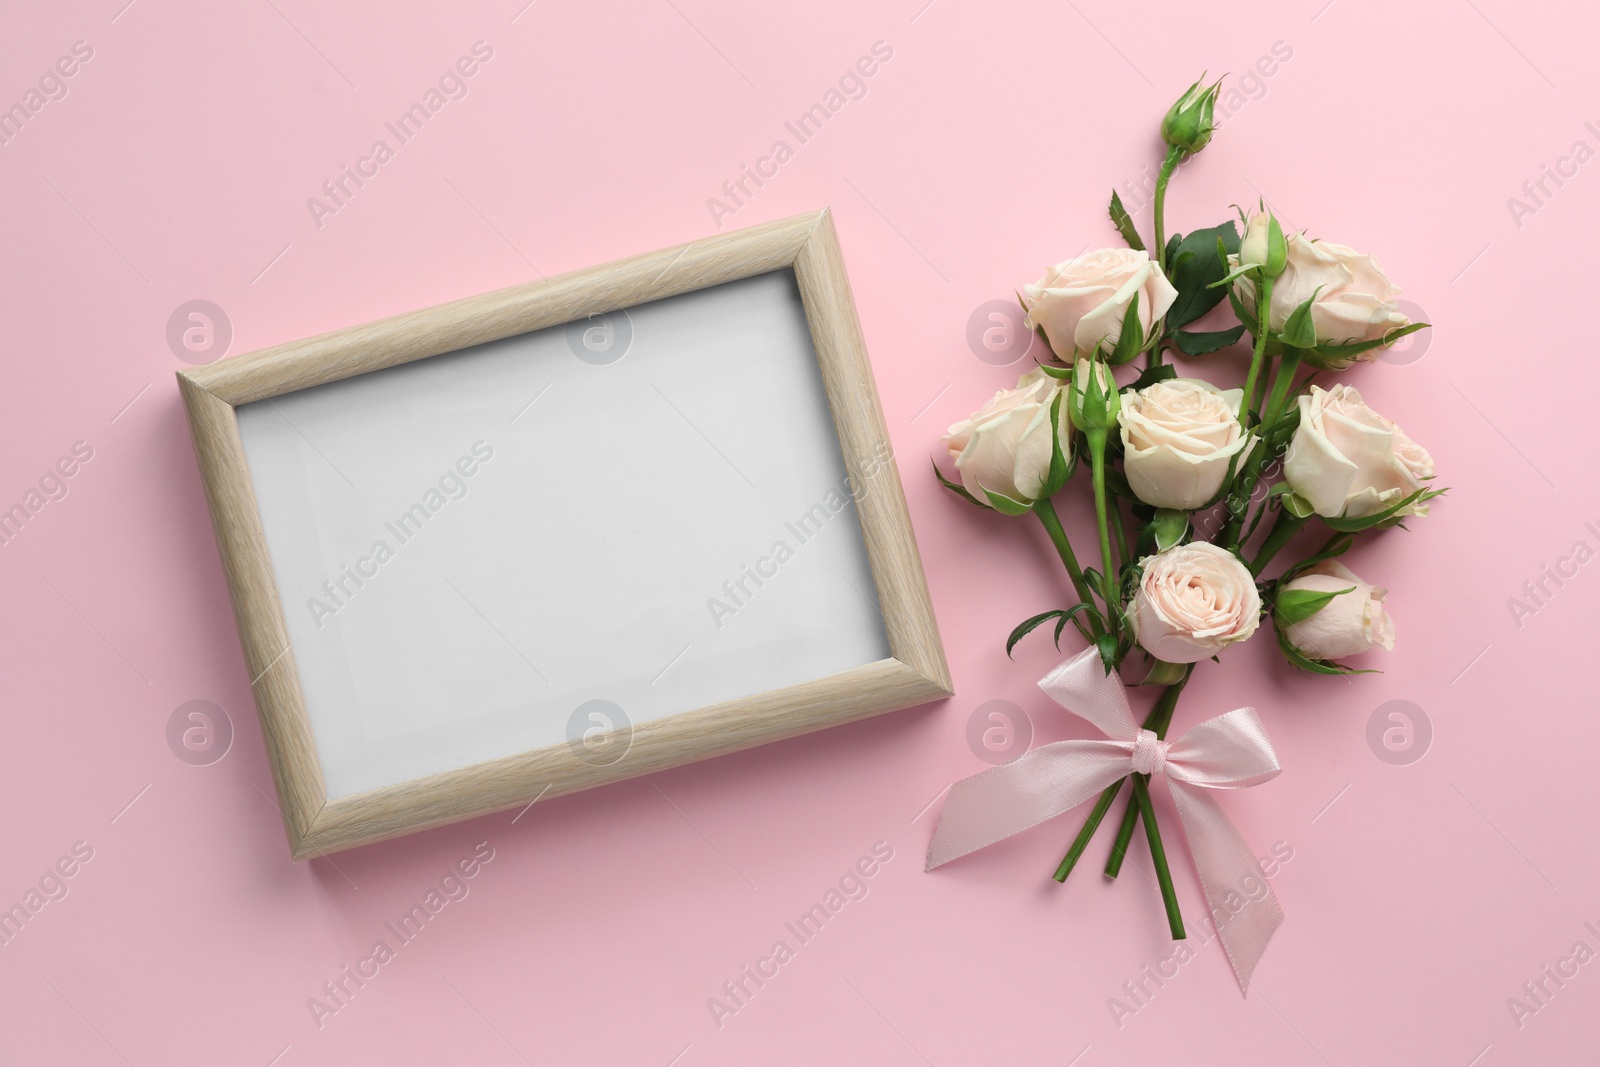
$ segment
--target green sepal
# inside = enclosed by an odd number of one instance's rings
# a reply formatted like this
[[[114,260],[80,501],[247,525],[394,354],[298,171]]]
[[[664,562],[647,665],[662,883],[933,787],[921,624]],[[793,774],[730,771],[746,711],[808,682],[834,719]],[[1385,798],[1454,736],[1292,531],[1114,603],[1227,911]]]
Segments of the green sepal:
[[[1400,339],[1423,328],[1430,328],[1430,323],[1411,323],[1388,333],[1383,339],[1345,344],[1326,343],[1315,345],[1302,355],[1309,365],[1325,370],[1342,370],[1348,368],[1361,355],[1374,349],[1389,346]]]
[[[1313,349],[1316,344],[1315,325],[1312,316],[1312,310],[1320,290],[1320,285],[1316,291],[1296,308],[1288,317],[1281,333],[1284,345],[1298,349]]]
[[[1371,529],[1392,521],[1398,522],[1402,517],[1401,512],[1410,506],[1428,501],[1447,492],[1447,489],[1435,490],[1423,489],[1410,494],[1390,506],[1370,515],[1355,519],[1335,518],[1325,518],[1324,522],[1331,528],[1340,532],[1355,533]]]
[[[983,491],[993,509],[1011,517],[1030,513],[1033,504],[1021,502],[1002,494],[984,488]]]
[[[1150,666],[1145,676],[1139,684],[1143,686],[1167,686],[1175,684],[1183,679],[1188,670],[1188,665],[1171,663],[1150,657]]]
[[[946,478],[939,469],[936,463],[930,460],[934,472],[940,484],[975,506],[982,508],[988,507],[984,503],[976,499],[965,487]]]
[[[1144,338],[1138,315],[1140,294],[1136,292],[1130,301],[1124,315],[1118,340],[1112,352],[1107,358],[1109,365],[1120,365],[1131,361],[1139,354],[1143,346]]]
[[[1287,490],[1281,494],[1280,505],[1290,514],[1300,520],[1307,520],[1314,514],[1314,510],[1310,502],[1303,497],[1291,490]]]
[[[1275,215],[1269,215],[1267,260],[1262,266],[1265,276],[1274,280],[1282,274],[1286,267],[1287,257],[1287,241],[1280,224]]]
[[[1064,391],[1058,390],[1055,394],[1050,410],[1052,433],[1052,452],[1049,469],[1039,496],[1043,500],[1053,496],[1069,481],[1075,467],[1076,453],[1069,440],[1064,454],[1062,438],[1062,406],[1065,401]]]
[[[1189,516],[1185,511],[1175,509],[1161,508],[1156,511],[1151,525],[1157,551],[1161,552],[1181,543],[1189,528]]]
[[[1352,586],[1342,590],[1321,592],[1303,589],[1283,589],[1277,596],[1274,606],[1274,618],[1281,626],[1292,626],[1310,618],[1325,607],[1337,596],[1354,591],[1356,587]]]
[[[1344,675],[1368,673],[1380,673],[1370,669],[1353,669],[1328,660],[1314,659],[1307,656],[1289,641],[1281,629],[1275,629],[1280,652],[1291,665],[1301,669],[1327,675]]]
[[[1039,368],[1049,377],[1059,380],[1071,380],[1073,373],[1072,368],[1068,367],[1059,367],[1049,364],[1038,364]]]

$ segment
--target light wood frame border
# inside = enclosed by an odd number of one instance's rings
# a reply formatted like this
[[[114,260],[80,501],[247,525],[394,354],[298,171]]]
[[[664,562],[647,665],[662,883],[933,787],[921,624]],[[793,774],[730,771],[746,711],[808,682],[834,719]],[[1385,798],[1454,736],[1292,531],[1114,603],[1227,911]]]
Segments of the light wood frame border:
[[[831,215],[822,210],[246,354],[177,373],[237,622],[293,858],[301,860],[675,766],[948,696],[953,692],[900,482],[890,446]],[[237,421],[238,405],[787,267],[795,273],[850,482],[887,633],[891,657],[808,682],[631,726],[626,755],[607,767],[592,766],[563,743],[333,800],[327,796]]]

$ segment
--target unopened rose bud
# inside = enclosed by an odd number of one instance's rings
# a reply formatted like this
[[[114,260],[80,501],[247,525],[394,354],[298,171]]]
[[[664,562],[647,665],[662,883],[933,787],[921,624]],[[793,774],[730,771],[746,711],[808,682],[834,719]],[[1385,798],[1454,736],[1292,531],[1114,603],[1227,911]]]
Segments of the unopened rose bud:
[[[1335,560],[1328,560],[1313,567],[1288,583],[1285,590],[1335,595],[1326,605],[1304,620],[1282,627],[1288,640],[1310,658],[1335,660],[1367,651],[1375,647],[1393,650],[1396,632],[1384,604],[1386,590],[1370,585]]]
[[[1118,387],[1107,364],[1099,360],[1080,359],[1075,364],[1070,395],[1071,422],[1087,432],[1107,433],[1117,426],[1121,403]]]
[[[1287,260],[1287,240],[1275,218],[1265,213],[1258,213],[1250,218],[1240,242],[1238,265],[1258,265],[1265,276],[1275,279],[1284,272]]]
[[[1215,100],[1221,81],[1208,87],[1203,85],[1203,78],[1193,84],[1168,111],[1161,125],[1161,133],[1165,142],[1191,155],[1200,152],[1208,143],[1214,132],[1213,116]]]

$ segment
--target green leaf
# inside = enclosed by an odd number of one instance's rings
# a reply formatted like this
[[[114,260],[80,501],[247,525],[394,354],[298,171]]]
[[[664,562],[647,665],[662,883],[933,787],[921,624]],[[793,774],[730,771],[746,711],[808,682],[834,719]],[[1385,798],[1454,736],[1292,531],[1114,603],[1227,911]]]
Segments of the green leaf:
[[[1342,590],[1325,592],[1302,589],[1286,589],[1279,593],[1274,608],[1274,617],[1282,626],[1291,626],[1310,618],[1325,607],[1337,596],[1351,592],[1356,588],[1352,586]]]
[[[1316,344],[1315,325],[1312,318],[1312,310],[1321,286],[1289,315],[1282,330],[1283,344],[1300,349],[1313,349]]]
[[[1151,524],[1158,552],[1166,550],[1181,542],[1189,527],[1189,519],[1186,512],[1174,509],[1161,508],[1156,511],[1154,519]]]
[[[983,491],[991,507],[1005,515],[1014,516],[1026,514],[1031,511],[1032,503],[1023,503],[1007,496],[984,488]]]
[[[1146,248],[1130,216],[1124,207],[1118,193],[1114,190],[1111,195],[1108,211],[1112,222],[1130,248],[1143,252]]]
[[[1116,669],[1118,645],[1117,640],[1109,634],[1102,634],[1096,641],[1096,646],[1100,654],[1108,676]]]
[[[1060,637],[1067,623],[1073,620],[1078,613],[1083,612],[1104,629],[1104,621],[1099,612],[1089,603],[1080,602],[1064,612],[1058,622],[1055,630],[1054,641],[1058,651]],[[1091,631],[1079,620],[1077,625],[1080,632],[1087,640],[1091,639]]]
[[[1138,355],[1143,345],[1144,338],[1138,315],[1140,294],[1135,292],[1125,312],[1118,340],[1112,353],[1108,358],[1108,364],[1119,365],[1129,362]]]
[[[1224,293],[1218,284],[1228,275],[1227,256],[1238,252],[1239,238],[1234,223],[1230,221],[1218,226],[1197,230],[1183,236],[1167,259],[1170,281],[1179,292],[1164,318],[1168,329],[1176,329],[1203,316],[1222,300]]]
[[[1161,381],[1177,377],[1177,368],[1171,364],[1163,363],[1150,367],[1146,367],[1134,382],[1126,388],[1137,391]]]
[[[1241,325],[1231,329],[1213,332],[1189,332],[1181,330],[1174,330],[1171,335],[1179,350],[1187,355],[1194,356],[1212,353],[1239,341],[1245,332],[1245,327]]]
[[[931,461],[935,475],[940,484],[974,505],[981,508],[986,506],[961,485],[946,479],[935,463]]]
[[[1043,623],[1053,618],[1060,618],[1062,627],[1071,616],[1069,612],[1064,610],[1053,610],[1033,616],[1019,624],[1013,629],[1006,643],[1006,653],[1009,659],[1016,644],[1026,635]],[[1086,604],[1075,605],[1074,612],[1081,610]],[[1059,625],[1056,634],[1058,642],[1061,630]]]

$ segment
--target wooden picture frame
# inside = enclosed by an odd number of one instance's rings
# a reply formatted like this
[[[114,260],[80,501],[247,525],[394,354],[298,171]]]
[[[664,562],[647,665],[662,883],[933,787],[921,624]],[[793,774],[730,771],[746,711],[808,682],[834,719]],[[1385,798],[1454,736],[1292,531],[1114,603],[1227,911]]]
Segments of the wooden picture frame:
[[[947,696],[952,688],[899,480],[865,348],[830,213],[822,210],[226,359],[177,373],[293,856],[296,861],[739,750]],[[632,725],[625,755],[604,767],[582,759],[567,745],[554,745],[330,800],[324,781],[236,409],[245,404],[783,269],[793,270],[851,488],[890,651],[888,658],[797,684]]]

